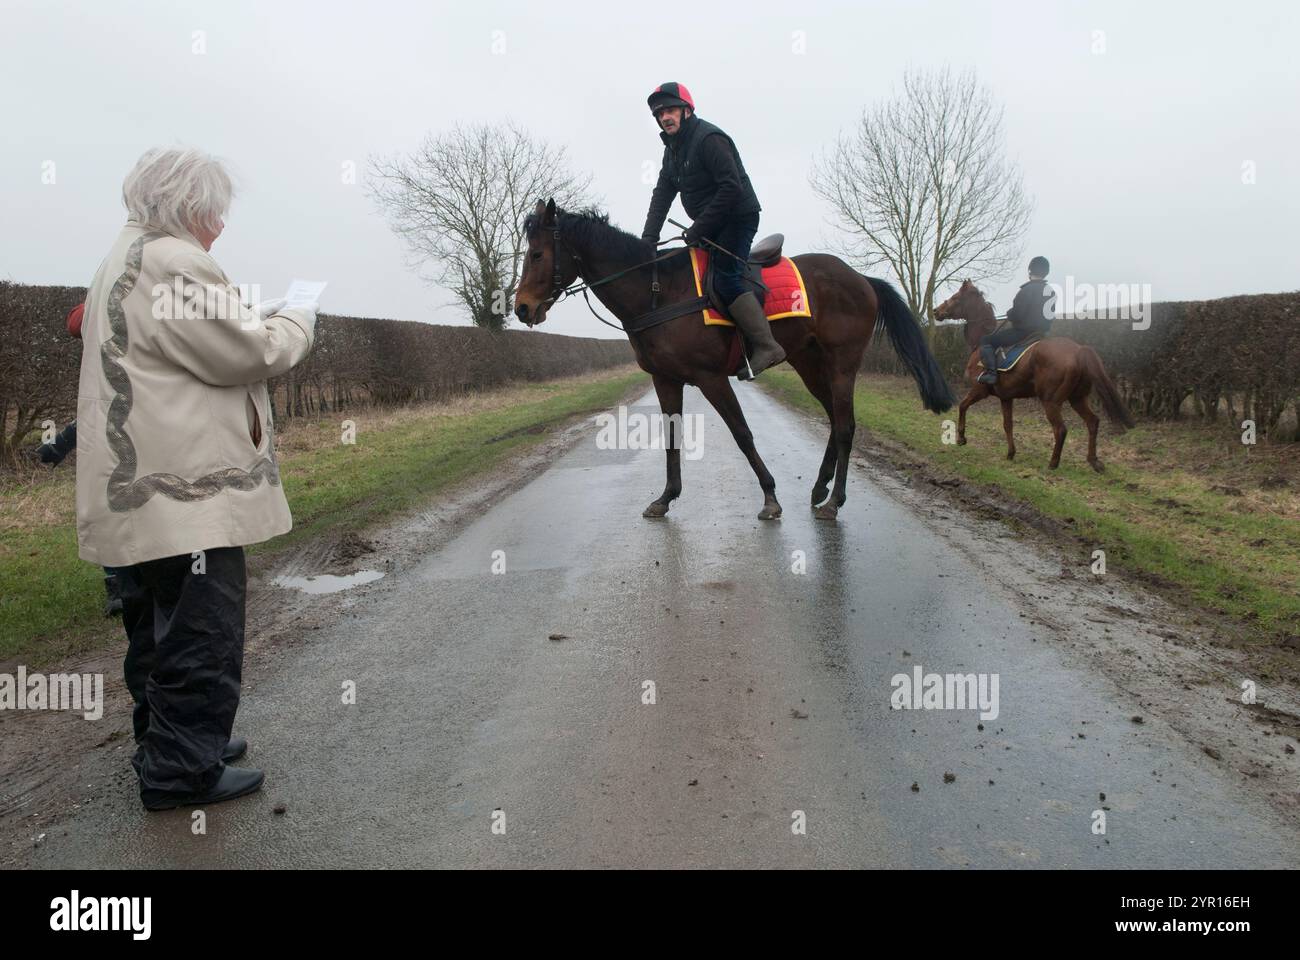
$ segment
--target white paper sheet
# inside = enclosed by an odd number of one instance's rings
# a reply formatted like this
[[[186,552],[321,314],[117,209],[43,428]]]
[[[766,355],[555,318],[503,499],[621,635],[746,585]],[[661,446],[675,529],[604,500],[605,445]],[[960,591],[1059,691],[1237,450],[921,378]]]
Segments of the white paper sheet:
[[[319,303],[320,297],[328,282],[323,281],[311,281],[294,278],[285,294],[286,308],[300,307],[313,303]]]

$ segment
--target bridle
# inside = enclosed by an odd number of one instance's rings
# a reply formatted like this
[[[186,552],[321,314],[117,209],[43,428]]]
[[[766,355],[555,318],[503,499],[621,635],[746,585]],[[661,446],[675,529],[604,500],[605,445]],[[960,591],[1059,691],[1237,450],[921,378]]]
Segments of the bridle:
[[[563,240],[558,221],[551,228],[552,262],[553,271],[550,290],[546,299],[539,305],[539,309],[547,309],[569,296],[581,293],[590,311],[598,320],[606,325],[624,332],[630,332],[631,328],[625,324],[615,324],[602,317],[590,303],[588,291],[648,266],[652,267],[651,296],[652,316],[657,313],[657,300],[660,290],[658,275],[658,264],[688,251],[689,247],[675,248],[648,261],[636,264],[594,281],[584,281],[566,286],[559,265],[559,251],[561,244],[577,264],[579,279],[583,268],[581,256]]]
[[[987,308],[993,325],[981,337],[997,330],[1006,319],[997,317],[996,312],[977,288],[964,296],[960,291],[948,299],[935,310],[935,319],[939,320],[938,312],[944,307],[952,303],[949,313],[945,319],[965,321],[967,331],[971,330],[972,323],[981,322],[983,318],[976,318],[976,314],[982,308]],[[959,311],[966,316],[953,316]],[[978,298],[978,303],[973,302],[973,298]]]

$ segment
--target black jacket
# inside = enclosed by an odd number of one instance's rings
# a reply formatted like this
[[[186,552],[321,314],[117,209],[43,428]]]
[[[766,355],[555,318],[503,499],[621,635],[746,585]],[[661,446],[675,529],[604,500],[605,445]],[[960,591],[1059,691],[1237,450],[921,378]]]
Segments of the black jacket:
[[[656,242],[674,198],[680,192],[684,209],[694,222],[691,233],[700,236],[711,236],[729,219],[759,212],[761,207],[734,143],[726,133],[716,126],[692,114],[682,125],[678,133],[673,136],[660,132],[665,148],[660,174],[653,192],[643,236]]]
[[[1014,299],[1012,307],[1007,311],[1007,319],[1015,329],[1027,332],[1046,332],[1050,327],[1055,317],[1056,293],[1044,280],[1030,280],[1021,286]]]
[[[76,449],[76,439],[77,421],[73,420],[56,437],[50,444],[43,444],[36,450],[42,462],[57,466],[72,451]]]

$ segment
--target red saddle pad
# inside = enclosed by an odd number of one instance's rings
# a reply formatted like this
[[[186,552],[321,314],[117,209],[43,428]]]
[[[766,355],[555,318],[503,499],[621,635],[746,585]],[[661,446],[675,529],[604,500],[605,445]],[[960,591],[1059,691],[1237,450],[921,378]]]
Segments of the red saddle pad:
[[[775,265],[761,269],[762,280],[768,289],[764,306],[767,317],[771,320],[793,317],[810,317],[809,301],[803,279],[796,265],[790,258],[782,257]],[[703,279],[706,274],[709,254],[698,248],[691,248],[691,255],[697,295],[703,296]],[[723,317],[711,308],[706,308],[704,314],[705,324],[735,326],[731,321]]]

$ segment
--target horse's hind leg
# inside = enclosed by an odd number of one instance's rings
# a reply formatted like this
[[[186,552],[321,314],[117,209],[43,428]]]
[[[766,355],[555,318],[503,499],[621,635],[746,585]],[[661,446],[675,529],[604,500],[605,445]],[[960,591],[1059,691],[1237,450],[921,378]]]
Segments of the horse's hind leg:
[[[826,450],[811,495],[811,505],[815,508],[829,497],[829,485],[834,473],[837,461],[837,452],[834,429],[834,417],[831,393],[820,362],[820,352],[815,345],[786,358],[800,376],[807,388],[825,409],[831,429],[827,442]]]
[[[832,520],[837,517],[838,509],[846,502],[846,487],[849,462],[856,425],[854,409],[854,390],[858,365],[854,364],[850,369],[833,371],[830,378],[832,401],[833,436],[837,453],[834,488],[830,499],[815,511],[816,518]]]
[[[655,375],[653,379],[661,410],[668,418],[666,433],[667,479],[663,494],[643,510],[643,517],[654,518],[666,516],[671,502],[681,494],[680,446],[681,417],[683,402],[683,382]]]
[[[1099,419],[1089,406],[1087,395],[1070,401],[1072,407],[1084,421],[1087,428],[1089,437],[1087,461],[1095,471],[1100,472],[1104,471],[1104,465],[1098,460],[1096,450]]]
[[[764,495],[764,504],[757,517],[765,520],[781,517],[782,509],[775,496],[775,481],[756,450],[751,432],[744,417],[743,411],[726,376],[700,376],[696,382],[704,396],[721,416],[731,432],[735,441],[748,460],[759,482]]]

